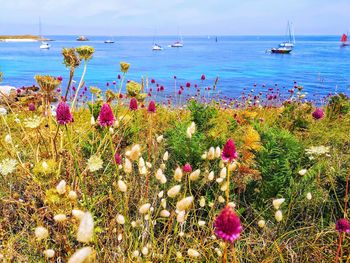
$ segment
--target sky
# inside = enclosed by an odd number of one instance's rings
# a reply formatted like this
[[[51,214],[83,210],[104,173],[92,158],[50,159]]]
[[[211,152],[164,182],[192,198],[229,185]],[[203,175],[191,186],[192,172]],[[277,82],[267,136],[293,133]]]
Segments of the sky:
[[[151,36],[158,35],[197,35],[284,35],[288,19],[293,22],[296,35],[338,35],[350,29],[350,0],[0,0],[0,35],[13,34],[39,34],[39,17],[42,23],[42,35],[147,35]]]

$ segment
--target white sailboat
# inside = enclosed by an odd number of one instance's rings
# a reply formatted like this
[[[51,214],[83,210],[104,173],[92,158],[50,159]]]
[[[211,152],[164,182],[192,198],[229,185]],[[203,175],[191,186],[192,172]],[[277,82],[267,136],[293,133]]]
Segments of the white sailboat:
[[[40,49],[50,49],[51,45],[45,41],[41,41]],[[41,25],[41,20],[39,17],[39,35],[41,39],[43,39],[42,35],[42,31],[41,33],[42,30]]]
[[[157,35],[157,31],[155,29],[155,33],[153,39],[153,43],[152,50],[155,51],[160,51],[164,49],[160,46],[162,45],[157,44],[155,40],[156,37],[155,36]]]
[[[287,34],[287,40],[284,42],[280,43],[279,47],[289,48],[293,48],[295,44],[295,39],[294,30],[291,23],[288,20],[287,27],[287,31],[286,36]]]
[[[178,48],[183,47],[183,43],[182,36],[181,37],[179,33],[179,40],[175,42],[171,45],[171,47]]]

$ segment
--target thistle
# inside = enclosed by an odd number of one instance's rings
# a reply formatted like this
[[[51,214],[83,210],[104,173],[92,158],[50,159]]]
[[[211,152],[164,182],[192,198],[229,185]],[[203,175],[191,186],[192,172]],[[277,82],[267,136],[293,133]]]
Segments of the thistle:
[[[58,106],[56,110],[56,118],[57,122],[61,125],[65,125],[71,122],[73,122],[73,117],[67,104],[63,101],[61,101]]]
[[[104,103],[102,107],[99,114],[98,119],[99,125],[103,127],[108,126],[112,126],[115,120],[115,117],[111,108],[109,104],[108,103]]]
[[[217,218],[215,220],[214,225],[215,231],[215,235],[223,240],[231,243],[239,237],[242,230],[242,228],[239,217],[236,214],[231,207],[227,205],[221,212]]]

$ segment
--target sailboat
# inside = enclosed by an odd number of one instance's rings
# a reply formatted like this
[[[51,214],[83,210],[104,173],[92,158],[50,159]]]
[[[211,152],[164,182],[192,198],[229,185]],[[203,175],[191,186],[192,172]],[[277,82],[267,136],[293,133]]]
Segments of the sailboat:
[[[157,32],[155,29],[155,35],[154,33],[155,36],[153,38],[153,43],[152,50],[155,51],[160,51],[164,49],[160,46],[162,45],[157,44],[155,40],[156,32]]]
[[[282,47],[293,48],[295,44],[294,28],[293,30],[292,26],[292,22],[291,24],[288,20],[287,27],[287,40],[284,42],[280,43],[280,45],[278,46]]]
[[[350,42],[348,40],[348,36],[347,34],[343,34],[341,38],[341,47],[350,46]]]
[[[183,43],[182,36],[180,36],[178,41],[174,42],[171,46],[171,47],[178,48],[183,47]]]
[[[45,41],[43,41],[44,37],[43,39],[42,33],[41,30],[42,32],[41,23],[41,18],[39,18],[39,35],[41,40],[42,38],[41,45],[38,47],[41,49],[50,49],[51,45],[49,44]]]

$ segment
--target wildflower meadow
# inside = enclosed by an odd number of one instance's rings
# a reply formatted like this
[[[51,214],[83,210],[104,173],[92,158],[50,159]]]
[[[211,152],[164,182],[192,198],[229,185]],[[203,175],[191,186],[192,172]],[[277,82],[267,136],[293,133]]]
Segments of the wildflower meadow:
[[[350,230],[348,206],[350,165],[350,100],[345,94],[332,94],[317,101],[308,100],[302,87],[295,83],[292,88],[272,87],[255,87],[234,98],[223,96],[218,92],[221,79],[208,80],[205,75],[199,76],[198,83],[182,82],[174,75],[174,86],[165,87],[152,78],[144,77],[140,80],[128,80],[128,73],[133,67],[125,62],[116,65],[116,80],[99,87],[89,87],[84,78],[89,72],[89,61],[93,59],[94,49],[88,46],[62,49],[63,61],[69,72],[66,76],[35,75],[37,86],[20,88],[14,93],[0,95],[0,262],[216,262],[350,262]],[[75,70],[83,67],[80,77]]]

